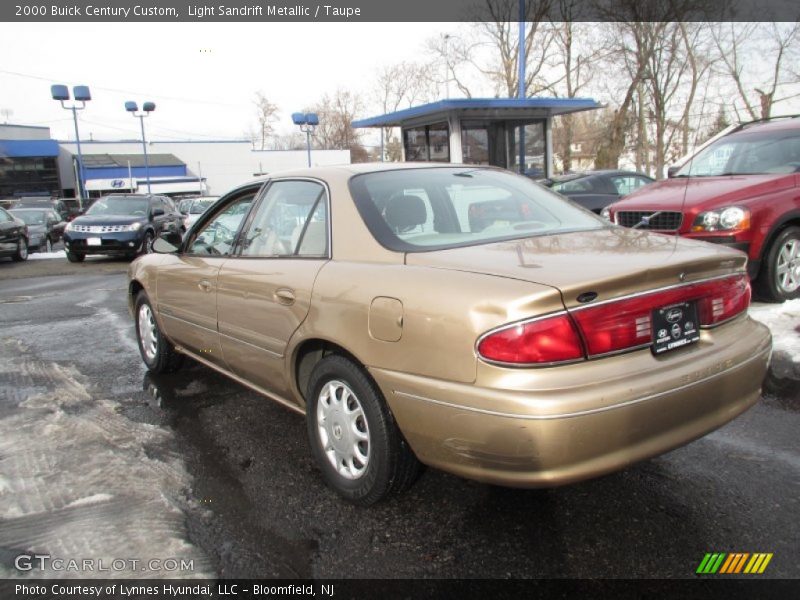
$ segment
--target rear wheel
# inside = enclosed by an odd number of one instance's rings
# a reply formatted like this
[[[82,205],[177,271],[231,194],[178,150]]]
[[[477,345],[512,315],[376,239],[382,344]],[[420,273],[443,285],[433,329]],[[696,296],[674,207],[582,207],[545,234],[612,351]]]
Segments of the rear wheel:
[[[18,262],[27,260],[28,256],[28,246],[27,241],[24,237],[20,237],[18,240],[16,252],[13,256],[13,260]]]
[[[358,505],[371,505],[394,492],[400,492],[411,485],[420,472],[420,465],[398,428],[378,388],[360,367],[344,357],[332,355],[321,360],[313,369],[308,385],[307,426],[313,453],[327,483],[344,498]]]
[[[155,318],[153,309],[144,291],[140,291],[136,299],[135,310],[136,331],[138,343],[141,355],[148,369],[154,373],[167,373],[177,370],[182,364],[184,358],[182,354],[177,353],[172,345],[162,334]]]
[[[77,253],[67,250],[66,255],[69,262],[75,263],[79,263],[84,261],[85,255],[81,253]]]
[[[767,301],[780,302],[791,299],[800,298],[800,227],[790,226],[781,232],[770,247],[757,282],[757,288],[760,296]]]

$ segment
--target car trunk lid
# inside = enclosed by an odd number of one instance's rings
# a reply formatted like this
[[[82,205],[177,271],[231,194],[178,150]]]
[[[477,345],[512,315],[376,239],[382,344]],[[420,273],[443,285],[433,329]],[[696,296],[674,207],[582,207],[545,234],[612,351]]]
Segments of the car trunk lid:
[[[566,309],[584,305],[589,297],[593,303],[676,285],[743,272],[747,257],[742,253],[720,246],[638,230],[614,227],[598,230],[548,235],[475,246],[407,254],[406,264],[485,274],[516,279],[553,287],[560,290]]]

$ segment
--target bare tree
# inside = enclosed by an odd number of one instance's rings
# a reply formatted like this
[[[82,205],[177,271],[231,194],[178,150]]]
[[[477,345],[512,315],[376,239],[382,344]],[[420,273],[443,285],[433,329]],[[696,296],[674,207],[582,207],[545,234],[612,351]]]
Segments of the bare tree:
[[[721,71],[733,84],[738,103],[734,103],[734,110],[738,116],[740,109],[751,119],[771,117],[773,105],[781,99],[774,98],[779,86],[800,81],[800,76],[792,68],[800,46],[800,23],[731,23],[717,23],[712,29],[712,36],[717,49]]]
[[[372,95],[378,107],[384,114],[397,111],[402,108],[431,101],[436,98],[436,78],[432,75],[433,69],[430,64],[407,62],[402,62],[383,67],[376,74]],[[383,128],[384,146],[387,150],[395,140],[395,128],[389,127]]]
[[[655,174],[658,179],[663,178],[668,153],[672,153],[672,159],[687,153],[691,111],[699,83],[710,64],[700,56],[704,53],[703,42],[708,36],[708,28],[702,23],[673,22],[664,24],[663,28],[652,27],[648,34],[654,36],[650,44],[652,51],[649,57],[645,80],[651,105],[648,115],[654,126]]]
[[[351,157],[357,158],[362,156],[363,147],[359,146],[362,132],[352,127],[352,123],[363,110],[363,103],[359,96],[349,90],[339,89],[331,95],[326,94],[318,104],[310,110],[317,113],[319,117],[319,124],[315,130],[314,135],[317,147],[324,149],[346,149],[351,150]]]
[[[604,24],[595,24],[576,23],[575,18],[581,6],[580,0],[557,0],[556,7],[560,21],[553,24],[554,58],[553,66],[560,74],[559,78],[553,79],[546,87],[555,95],[574,99],[591,83],[598,61],[606,56],[609,50],[606,44],[595,34],[599,28],[604,28]],[[572,167],[573,128],[576,115],[566,114],[559,118],[560,135],[555,150],[561,158],[564,171],[569,171]]]
[[[473,81],[487,81],[492,85],[495,96],[516,97],[518,88],[519,35],[518,30],[518,0],[485,0],[480,21],[472,24],[466,31],[457,35],[448,35],[428,40],[427,48],[439,61],[443,60],[446,67],[446,81],[452,81],[460,93],[468,98],[473,96]],[[526,65],[525,85],[529,95],[547,87],[547,83],[542,76],[548,64],[555,32],[547,17],[553,0],[526,0],[525,5],[525,37],[524,54]]]
[[[267,144],[267,140],[274,132],[274,128],[272,124],[277,120],[278,108],[275,104],[271,103],[266,97],[262,91],[258,91],[255,95],[254,103],[256,107],[257,115],[257,120],[259,129],[260,149],[265,151]]]

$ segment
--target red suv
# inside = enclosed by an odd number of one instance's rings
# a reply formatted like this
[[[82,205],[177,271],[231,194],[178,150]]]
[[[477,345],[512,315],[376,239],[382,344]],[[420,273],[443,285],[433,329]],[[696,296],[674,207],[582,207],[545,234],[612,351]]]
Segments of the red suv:
[[[800,117],[781,117],[744,124],[703,149],[669,178],[644,187],[606,208],[602,214],[619,225],[662,232],[729,246],[749,254],[748,271],[758,295],[765,300],[780,302],[800,297]]]

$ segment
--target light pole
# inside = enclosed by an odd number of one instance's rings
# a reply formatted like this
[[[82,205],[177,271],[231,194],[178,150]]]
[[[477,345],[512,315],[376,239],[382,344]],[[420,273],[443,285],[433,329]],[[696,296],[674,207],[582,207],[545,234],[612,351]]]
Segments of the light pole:
[[[140,118],[143,151],[145,166],[145,171],[148,195],[151,193],[149,171],[149,167],[146,143],[144,123],[144,118],[148,116],[155,110],[156,106],[154,102],[144,102],[142,107],[143,113],[137,113],[138,109],[137,103],[132,101],[127,101],[124,106],[126,111],[130,112],[132,116]]]
[[[314,113],[292,113],[292,119],[294,124],[299,126],[301,132],[306,133],[307,139],[307,144],[308,166],[311,167],[311,146],[310,137],[314,129],[319,123],[318,115]]]
[[[67,85],[56,84],[51,86],[51,95],[54,100],[60,101],[62,108],[72,111],[74,123],[76,142],[78,154],[78,193],[80,205],[83,206],[83,199],[86,194],[84,169],[78,128],[77,111],[85,109],[85,103],[91,100],[91,94],[88,86],[73,86],[73,93],[75,101],[80,103],[80,106],[74,103],[70,106],[65,105],[65,101],[71,100]]]

